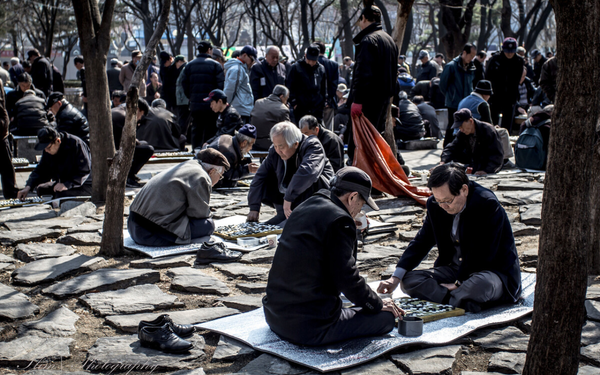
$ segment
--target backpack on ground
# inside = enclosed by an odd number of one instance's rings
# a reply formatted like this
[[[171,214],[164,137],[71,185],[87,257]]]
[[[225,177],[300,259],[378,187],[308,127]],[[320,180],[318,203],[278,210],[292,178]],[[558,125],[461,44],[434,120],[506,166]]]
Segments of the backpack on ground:
[[[515,146],[515,159],[517,167],[526,169],[543,170],[545,169],[547,155],[545,150],[544,152],[544,142],[540,130],[536,127],[529,126],[520,134]]]

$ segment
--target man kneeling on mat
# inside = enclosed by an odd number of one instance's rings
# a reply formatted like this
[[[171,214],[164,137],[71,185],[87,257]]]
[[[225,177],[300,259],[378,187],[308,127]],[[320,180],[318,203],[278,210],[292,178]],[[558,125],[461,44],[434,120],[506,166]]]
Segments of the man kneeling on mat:
[[[355,217],[366,202],[372,209],[379,210],[370,195],[371,181],[366,173],[354,167],[347,167],[339,170],[331,182],[330,190],[322,189],[297,207],[291,214],[281,236],[269,275],[263,306],[266,320],[272,330],[287,341],[302,345],[321,345],[356,337],[382,335],[390,332],[395,327],[395,317],[400,317],[403,313],[391,299],[381,300],[359,274],[356,264],[357,246]],[[357,307],[343,309],[339,293],[344,294]]]
[[[463,308],[472,312],[479,312],[481,308],[496,304],[516,302],[521,295],[521,279],[519,261],[510,222],[505,211],[498,201],[493,192],[469,180],[463,169],[453,163],[437,166],[432,172],[428,185],[434,195],[427,200],[427,214],[421,229],[403,254],[392,277],[380,283],[378,293],[392,293],[400,283],[403,291],[413,297]],[[438,248],[439,254],[433,269],[413,271],[436,244]]]
[[[214,223],[212,219],[209,204],[212,188],[230,166],[225,156],[218,151],[211,148],[199,151],[196,156],[197,160],[191,160],[181,163],[170,169],[165,171],[154,177],[143,187],[135,198],[130,208],[130,215],[128,219],[128,231],[135,242],[142,245],[159,247],[190,243],[192,239],[211,235],[214,230]]]

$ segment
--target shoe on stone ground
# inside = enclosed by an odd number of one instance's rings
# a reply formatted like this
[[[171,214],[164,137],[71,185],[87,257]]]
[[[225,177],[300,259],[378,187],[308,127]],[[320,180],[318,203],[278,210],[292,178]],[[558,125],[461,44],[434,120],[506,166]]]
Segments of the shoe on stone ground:
[[[193,344],[183,339],[175,334],[170,324],[168,323],[161,327],[153,326],[148,326],[144,327],[139,331],[138,336],[141,346],[160,350],[166,353],[183,353],[187,352],[193,348]]]
[[[143,187],[143,184],[142,184],[134,179],[134,178],[129,177],[126,181],[126,187],[131,188],[139,188]]]
[[[227,262],[233,262],[241,259],[242,253],[238,251],[229,250],[224,243],[220,242],[204,242],[199,250],[198,250],[195,263],[194,265],[203,265],[216,262],[222,263]]]
[[[505,164],[504,162],[502,169],[504,170],[509,169],[513,169],[518,167],[512,162],[513,161],[507,160]]]
[[[138,335],[142,328],[147,327],[161,327],[166,324],[170,325],[171,328],[176,335],[180,337],[185,338],[192,336],[195,331],[195,327],[192,325],[182,325],[174,323],[168,314],[163,314],[154,320],[150,321],[140,321],[138,325]]]

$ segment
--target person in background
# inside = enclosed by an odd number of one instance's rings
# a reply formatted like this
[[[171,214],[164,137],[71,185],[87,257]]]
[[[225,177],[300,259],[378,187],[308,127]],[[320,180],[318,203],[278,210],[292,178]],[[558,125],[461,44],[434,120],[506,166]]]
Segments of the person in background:
[[[317,137],[321,143],[325,152],[325,154],[335,173],[344,166],[344,146],[342,140],[333,132],[321,126],[315,117],[310,115],[302,117],[299,121],[299,127],[302,133],[308,137],[313,136]]]
[[[323,121],[323,113],[327,100],[328,102],[327,80],[325,68],[318,62],[319,50],[316,45],[311,45],[306,50],[304,59],[298,60],[293,66],[287,77],[286,85],[290,91],[289,101],[296,122],[304,116],[309,114],[315,116],[319,121]]]
[[[175,112],[177,116],[180,132],[183,137],[180,146],[181,151],[185,150],[185,146],[188,136],[188,130],[190,121],[189,100],[185,95],[182,84],[182,73],[187,64],[184,55],[177,55],[174,60],[176,71],[177,69],[176,90],[176,103]]]
[[[442,72],[446,64],[444,55],[441,53],[436,53],[434,60],[437,64],[439,68],[438,69],[438,76],[441,75]]]
[[[110,60],[110,68],[107,69],[107,75],[109,87],[109,91],[112,93],[117,90],[123,90],[123,86],[119,80],[121,70],[118,66],[118,59],[114,58]]]
[[[270,46],[266,49],[264,61],[253,65],[250,71],[250,78],[253,96],[255,102],[272,94],[276,85],[285,85],[286,77],[286,70],[284,65],[279,62],[281,53],[279,47],[275,46]]]
[[[421,50],[418,55],[418,60],[420,60],[421,64],[419,69],[417,69],[417,73],[416,82],[419,82],[423,80],[431,80],[439,75],[440,69],[439,65],[434,61],[430,60],[429,56],[429,52],[426,50]]]
[[[123,66],[120,73],[119,80],[125,91],[127,92],[132,81],[135,70],[141,59],[142,55],[141,51],[137,50],[133,50],[131,54],[132,60],[128,63]],[[140,97],[146,97],[146,75],[144,74],[140,83],[139,94]]]
[[[325,124],[325,128],[331,130],[333,127],[333,119],[337,108],[337,104],[335,99],[336,95],[336,90],[339,79],[339,73],[337,67],[337,63],[325,57],[326,47],[323,42],[318,41],[314,43],[318,48],[319,52],[318,61],[325,69],[327,81],[327,98],[323,114],[323,123]]]
[[[9,132],[9,126],[10,122],[8,114],[6,110],[6,100],[4,90],[0,88],[0,135],[2,138],[2,143],[0,146],[0,178],[4,199],[10,199],[17,198],[18,192],[18,188],[16,182],[16,177],[14,167],[12,163],[12,155],[10,143],[8,138]],[[2,86],[2,82],[0,82],[0,87]]]
[[[484,66],[487,55],[485,51],[478,51],[473,61],[473,63],[475,67],[475,75],[473,79],[473,86],[475,87],[479,81],[485,79],[485,71]]]
[[[533,81],[535,85],[539,85],[539,83],[541,75],[542,67],[547,60],[543,55],[538,49],[534,49],[531,53],[531,58],[533,59],[534,63],[534,69],[533,67],[534,74]]]
[[[84,110],[87,109],[87,89],[85,71],[84,61],[83,56],[77,56],[74,60],[74,65],[75,67],[78,71],[79,79],[81,80],[82,86],[82,90],[83,90],[81,95],[83,103],[84,103]]]
[[[398,60],[398,65],[406,70],[406,71],[410,76],[410,67],[406,61],[406,56],[404,55],[399,55]]]
[[[423,120],[425,124],[426,136],[432,137],[438,139],[441,137],[439,126],[439,121],[435,109],[431,105],[426,102],[422,96],[418,95],[412,98],[412,102],[416,105]]]
[[[19,60],[17,57],[13,57],[10,61],[11,65],[9,72],[11,79],[15,87],[19,86],[18,85],[18,76],[19,76],[25,72],[22,65],[21,65]]]
[[[290,121],[290,111],[287,105],[290,93],[288,88],[283,85],[276,85],[272,94],[265,98],[256,101],[251,115],[251,124],[255,126],[257,131],[257,138],[253,149],[257,151],[268,151],[272,144],[270,137],[270,131],[272,127],[281,122]]]
[[[156,99],[162,98],[163,90],[163,85],[159,82],[159,78],[157,73],[153,72],[150,76],[150,83],[146,87],[146,95],[145,100],[149,103]]]
[[[56,129],[60,132],[65,132],[69,134],[74,135],[81,139],[85,144],[89,146],[89,125],[86,117],[75,107],[68,102],[64,97],[63,93],[59,92],[52,92],[48,98],[46,107],[52,114],[56,123]]]
[[[226,72],[225,77],[224,91],[232,107],[234,107],[240,115],[245,123],[250,123],[250,116],[254,103],[249,73],[252,66],[257,58],[257,52],[254,47],[247,45],[241,51],[239,57],[229,60],[225,65]]]
[[[40,55],[39,51],[37,49],[33,49],[28,51],[28,60],[31,65],[31,69],[30,73],[34,83],[36,87],[43,92],[45,96],[48,96],[52,90],[53,80],[53,72],[52,67],[48,59]]]
[[[214,48],[213,48],[211,57],[220,64],[224,69],[224,65],[226,61],[226,59],[224,58],[222,50],[218,47]]]
[[[237,181],[244,179],[257,172],[259,165],[251,161],[246,155],[252,148],[256,140],[256,128],[252,125],[246,124],[236,132],[233,136],[226,134],[217,137],[207,146],[222,153],[227,159],[230,165],[230,169],[223,175],[221,181],[214,187],[233,187],[237,185]]]

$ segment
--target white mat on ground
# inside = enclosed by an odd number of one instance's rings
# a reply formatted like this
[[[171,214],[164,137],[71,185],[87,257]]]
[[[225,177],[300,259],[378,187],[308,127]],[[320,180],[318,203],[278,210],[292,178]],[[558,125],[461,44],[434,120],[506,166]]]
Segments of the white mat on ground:
[[[242,314],[223,318],[197,325],[198,328],[214,331],[241,341],[257,350],[268,353],[321,372],[334,371],[354,366],[372,360],[385,353],[403,346],[414,344],[439,345],[447,344],[480,328],[507,322],[520,318],[532,312],[536,275],[522,272],[523,298],[518,304],[501,306],[486,310],[476,314],[468,313],[462,316],[448,318],[424,324],[423,335],[418,337],[403,337],[395,330],[384,336],[367,338],[361,338],[321,347],[305,347],[295,345],[281,339],[271,331],[265,320],[262,308]],[[396,291],[392,298],[399,298],[405,295],[400,291]],[[375,287],[378,282],[368,284]]]
[[[220,237],[214,235],[195,239],[189,244],[165,247],[152,247],[137,244],[130,236],[128,230],[123,230],[124,243],[124,247],[128,249],[140,252],[152,258],[162,257],[190,253],[194,253],[201,247],[203,242],[211,241],[216,242],[224,242],[229,249],[244,252],[251,252],[268,246],[267,242],[254,247],[245,248],[238,245],[235,242],[227,241]],[[215,227],[234,224],[244,223],[246,219],[246,216],[236,215],[227,218],[215,220]]]

